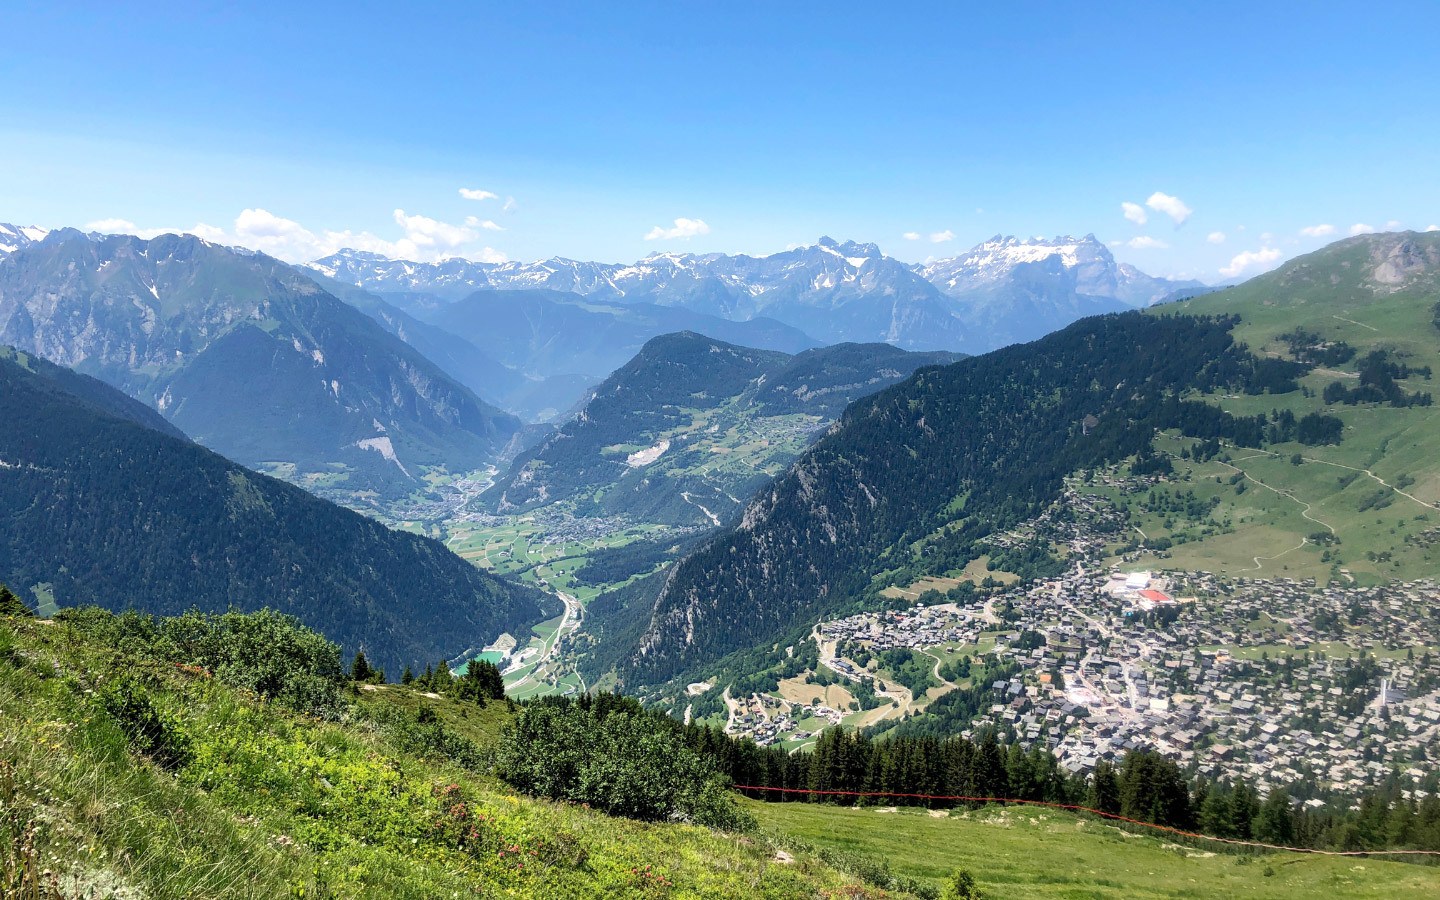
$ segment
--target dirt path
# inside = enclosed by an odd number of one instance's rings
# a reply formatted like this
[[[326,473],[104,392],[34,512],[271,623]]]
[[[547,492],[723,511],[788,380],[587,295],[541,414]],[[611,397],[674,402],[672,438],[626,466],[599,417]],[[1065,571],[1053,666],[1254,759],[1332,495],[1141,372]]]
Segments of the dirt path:
[[[949,689],[957,689],[958,685],[942,676],[941,670],[944,660],[924,647],[919,651],[935,660],[935,665],[933,669],[933,674],[937,681]]]
[[[1294,502],[1303,507],[1301,514],[1304,518],[1326,528],[1333,535],[1337,534],[1335,528],[1329,524],[1311,515],[1312,505],[1295,497],[1292,493],[1277,489],[1261,481],[1238,467],[1216,459],[1216,462],[1234,471],[1244,475],[1246,479],[1265,489]],[[1272,458],[1277,458],[1276,454],[1256,454],[1256,456],[1263,455],[1268,455]],[[1268,557],[1265,559],[1271,559],[1279,557]],[[1303,540],[1301,546],[1307,542]],[[1245,458],[1255,458],[1255,456]]]
[[[1378,329],[1372,326],[1347,318],[1337,315],[1332,315],[1332,318],[1374,331],[1378,331]]]
[[[1420,499],[1395,486],[1391,485],[1368,469],[1352,467],[1324,460],[1308,457],[1301,457],[1307,461],[1318,463],[1365,474],[1383,486],[1427,508],[1440,511],[1440,505],[1433,504]]]
[[[812,628],[811,638],[816,642],[819,653],[819,664],[849,680],[858,682],[867,680],[873,683],[877,695],[882,696],[898,704],[893,710],[866,724],[872,724],[890,718],[902,718],[914,705],[914,695],[902,685],[892,684],[890,690],[881,690],[881,680],[852,661],[838,656],[836,642],[827,644],[820,639],[820,622]],[[848,673],[836,667],[834,663],[842,659],[853,671]]]

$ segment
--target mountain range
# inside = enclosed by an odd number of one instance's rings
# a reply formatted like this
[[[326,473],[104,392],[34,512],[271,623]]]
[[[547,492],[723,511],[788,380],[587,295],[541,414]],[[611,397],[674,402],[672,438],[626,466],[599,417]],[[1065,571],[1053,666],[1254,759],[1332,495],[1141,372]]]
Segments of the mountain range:
[[[301,485],[353,499],[406,496],[422,484],[426,469],[468,472],[496,461],[522,426],[520,421],[485,402],[417,350],[292,267],[261,254],[221,247],[191,236],[164,235],[148,241],[129,236],[85,235],[67,228],[41,236],[0,257],[0,342],[97,377],[152,406],[188,435],[242,464],[281,474]]]
[[[661,335],[688,330],[752,348],[791,353],[818,346],[818,342],[797,329],[767,317],[733,321],[696,311],[641,302],[622,303],[588,298],[572,293],[540,289],[477,291],[432,313],[431,323],[479,348],[483,353],[522,376],[519,386],[499,395],[501,401],[545,419],[566,411],[583,397],[584,392],[633,358],[649,340]]]
[[[0,223],[0,256],[6,255],[43,239],[49,232],[45,229],[33,226],[18,226],[4,223]]]
[[[353,651],[363,647],[371,658],[395,672],[481,647],[507,630],[522,634],[543,617],[544,595],[483,573],[431,539],[396,531],[274,479],[247,470],[189,441],[155,410],[98,381],[9,347],[0,350],[0,580],[47,612],[57,606],[94,605],[162,614],[270,607],[293,615]]]
[[[534,263],[485,263],[456,259],[431,264],[391,259],[368,252],[344,250],[308,265],[325,276],[372,291],[422,318],[477,290],[556,290],[605,301],[678,307],[740,322],[763,316],[788,324],[823,343],[883,341],[908,349],[980,352],[1047,333],[1083,315],[1149,305],[1201,283],[1154,278],[1116,260],[1106,246],[1090,234],[1080,238],[1030,239],[997,236],[956,257],[911,265],[883,255],[875,244],[821,238],[816,244],[762,257],[720,254],[657,253],[632,264],[611,264],[555,258]]]
[[[579,515],[625,515],[641,521],[668,525],[709,527],[733,519],[750,496],[782,470],[854,400],[898,382],[920,367],[953,362],[954,353],[911,353],[886,344],[843,344],[791,354],[732,345],[690,331],[651,338],[636,356],[594,389],[586,405],[544,442],[518,457],[512,466],[480,499],[496,514],[567,502]]]
[[[1003,553],[1020,570],[1051,559],[1053,548],[990,541],[1058,500],[1065,476],[1155,454],[1160,432],[1175,442],[1156,465],[1184,484],[1216,483],[1212,529],[1198,532],[1160,515],[1145,517],[1140,565],[1237,573],[1270,569],[1258,546],[1303,549],[1272,565],[1299,577],[1370,583],[1432,571],[1430,522],[1440,483],[1429,383],[1440,355],[1440,234],[1362,235],[1336,243],[1231,289],[1149,310],[1090,317],[1036,341],[922,372],[852,404],[819,442],[751,500],[737,521],[664,572],[595,601],[588,626],[600,640],[586,677],[615,668],[631,689],[701,677],[727,656],[798,640],[817,617],[883,603],[878,591],[935,576],[955,577],[983,554]],[[1210,469],[1193,469],[1184,438],[1245,450]],[[1253,466],[1252,480],[1286,500],[1273,510],[1245,497],[1240,484]],[[1321,545],[1345,546],[1345,567]],[[1397,500],[1395,517],[1374,515]],[[1147,516],[1143,501],[1128,515]]]

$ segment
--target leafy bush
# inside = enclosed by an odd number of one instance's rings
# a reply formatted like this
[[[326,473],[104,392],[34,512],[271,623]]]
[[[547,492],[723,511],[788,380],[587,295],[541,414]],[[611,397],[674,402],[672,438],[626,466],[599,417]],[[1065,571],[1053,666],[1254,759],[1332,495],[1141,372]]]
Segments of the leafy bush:
[[[96,608],[64,610],[55,617],[78,631],[123,652],[153,660],[204,667],[225,683],[301,711],[333,718],[343,709],[339,690],[345,679],[338,646],[290,616],[268,609],[252,613],[229,612],[218,616],[194,611],[167,619],[129,611],[118,615]]]
[[[487,771],[491,763],[490,756],[472,741],[452,731],[443,725],[430,707],[422,706],[412,715],[394,705],[382,704],[361,704],[356,710],[362,717],[374,722],[390,741],[401,751],[435,758],[447,759],[474,771]]]
[[[167,771],[174,771],[186,765],[191,757],[190,741],[175,718],[156,706],[143,686],[131,677],[123,677],[104,688],[97,701],[101,707],[122,730],[132,751],[148,758]]]
[[[950,876],[941,895],[942,900],[980,900],[984,896],[980,890],[974,877],[967,869],[957,869]]]
[[[726,792],[726,783],[709,761],[686,748],[677,724],[661,714],[645,711],[632,701],[611,700],[594,703],[588,697],[576,702],[549,699],[527,706],[503,736],[496,763],[497,775],[524,792],[554,800],[584,803],[613,815],[651,821],[681,819],[719,828],[743,830],[754,825],[733,803]]]

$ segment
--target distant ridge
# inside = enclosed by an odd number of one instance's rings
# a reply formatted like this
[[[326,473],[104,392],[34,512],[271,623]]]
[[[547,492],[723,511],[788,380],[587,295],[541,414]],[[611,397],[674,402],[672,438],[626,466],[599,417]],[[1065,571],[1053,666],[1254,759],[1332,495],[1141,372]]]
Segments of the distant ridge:
[[[913,266],[884,255],[875,244],[820,238],[815,244],[761,257],[720,254],[657,253],[630,264],[584,262],[559,257],[533,263],[485,263],[454,259],[434,264],[394,260],[372,253],[345,249],[308,265],[325,276],[394,298],[417,297],[438,308],[473,291],[528,290],[560,291],[615,302],[681,307],[740,322],[764,315],[792,326],[824,342],[887,342],[907,349],[979,352],[1041,335],[1085,315],[1153,304],[1179,290],[1199,288],[1201,283],[1158,279],[1117,261],[1104,244],[1090,234],[1082,238],[1031,239],[997,236],[958,256]]]

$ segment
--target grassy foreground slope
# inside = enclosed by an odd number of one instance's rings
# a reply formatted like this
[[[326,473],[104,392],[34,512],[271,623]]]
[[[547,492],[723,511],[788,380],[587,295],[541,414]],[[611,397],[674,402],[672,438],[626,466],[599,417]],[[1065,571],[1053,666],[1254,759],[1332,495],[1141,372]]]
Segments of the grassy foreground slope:
[[[330,721],[296,713],[221,684],[221,674],[152,661],[95,641],[79,623],[0,618],[0,897],[19,896],[21,879],[54,872],[57,891],[35,896],[72,898],[489,897],[756,897],[885,896],[804,852],[781,862],[773,846],[759,838],[680,824],[643,824],[578,807],[526,799],[485,773],[487,758],[507,708],[438,701],[396,685],[363,692]],[[446,727],[416,717],[413,711],[424,706]]]
[[[1440,895],[1440,869],[1368,858],[1319,857],[1294,854],[1251,856],[1213,853],[1201,847],[1183,847],[1161,838],[1134,835],[1093,819],[1033,808],[984,809],[968,813],[878,807],[850,808],[812,804],[747,802],[746,806],[768,832],[817,847],[886,860],[893,872],[940,885],[952,870],[962,868],[972,872],[987,897],[1021,900],[1060,898],[1155,900],[1162,898],[1249,898],[1275,900],[1323,895],[1351,898],[1428,898]]]

